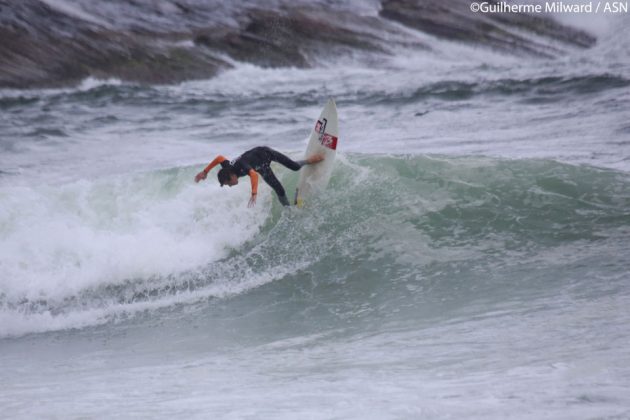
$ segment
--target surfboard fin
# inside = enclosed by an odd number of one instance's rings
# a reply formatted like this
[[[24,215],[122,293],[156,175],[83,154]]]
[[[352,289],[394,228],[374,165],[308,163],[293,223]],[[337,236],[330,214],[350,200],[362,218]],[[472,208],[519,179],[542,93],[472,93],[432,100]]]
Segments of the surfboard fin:
[[[297,187],[295,193],[294,203],[298,208],[302,208],[303,206],[303,201],[302,199],[299,195],[299,190]]]

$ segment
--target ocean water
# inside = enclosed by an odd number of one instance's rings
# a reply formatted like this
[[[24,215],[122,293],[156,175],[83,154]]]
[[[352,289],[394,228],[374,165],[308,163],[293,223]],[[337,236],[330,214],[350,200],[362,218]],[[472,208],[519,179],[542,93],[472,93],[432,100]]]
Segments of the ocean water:
[[[368,69],[348,57],[310,69],[265,69],[242,63],[212,79],[167,86],[146,86],[114,80],[89,79],[70,89],[0,90],[0,404],[3,418],[397,418],[630,419],[630,59],[628,18],[617,16],[588,29],[597,31],[598,45],[553,59],[525,58],[429,38],[434,51],[399,51]],[[328,97],[335,97],[339,111],[341,143],[329,188],[305,210],[283,209],[265,184],[255,209],[247,209],[248,185],[222,190],[212,176],[200,185],[192,177],[217,154],[233,157],[262,143],[300,159],[314,121]],[[280,167],[275,169],[289,192],[297,183],[297,174]]]

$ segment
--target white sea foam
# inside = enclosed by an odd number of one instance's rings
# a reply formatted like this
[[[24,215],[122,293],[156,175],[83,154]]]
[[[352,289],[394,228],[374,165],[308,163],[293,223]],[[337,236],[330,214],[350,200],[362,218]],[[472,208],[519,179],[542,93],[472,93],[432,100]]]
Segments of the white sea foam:
[[[0,288],[8,301],[48,299],[57,300],[74,296],[83,290],[104,285],[113,285],[139,278],[162,277],[199,267],[225,256],[229,249],[238,246],[256,234],[263,220],[268,201],[261,198],[257,212],[246,208],[247,194],[243,189],[221,191],[212,178],[204,184],[193,184],[194,171],[172,171],[90,181],[81,181],[55,186],[5,188],[1,189],[0,224],[1,239]]]

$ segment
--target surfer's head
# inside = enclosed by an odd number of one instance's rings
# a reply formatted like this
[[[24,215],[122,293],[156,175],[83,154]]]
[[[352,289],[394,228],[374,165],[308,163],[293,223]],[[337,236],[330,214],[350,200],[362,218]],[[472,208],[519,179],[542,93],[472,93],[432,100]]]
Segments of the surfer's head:
[[[238,178],[236,174],[228,168],[224,168],[220,169],[217,175],[218,180],[221,186],[226,185],[230,186],[230,187],[238,184]]]

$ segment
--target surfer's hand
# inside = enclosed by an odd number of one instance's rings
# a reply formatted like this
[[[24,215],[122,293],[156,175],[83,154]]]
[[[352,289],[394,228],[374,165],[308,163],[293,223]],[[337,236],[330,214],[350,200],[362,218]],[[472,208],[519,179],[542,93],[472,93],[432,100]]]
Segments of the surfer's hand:
[[[201,180],[205,180],[207,177],[207,173],[206,173],[203,171],[202,171],[196,175],[195,178],[195,182],[197,183],[201,181]]]
[[[255,193],[253,193],[250,198],[248,205],[249,209],[250,208],[254,206],[255,206],[256,202],[257,194]]]

